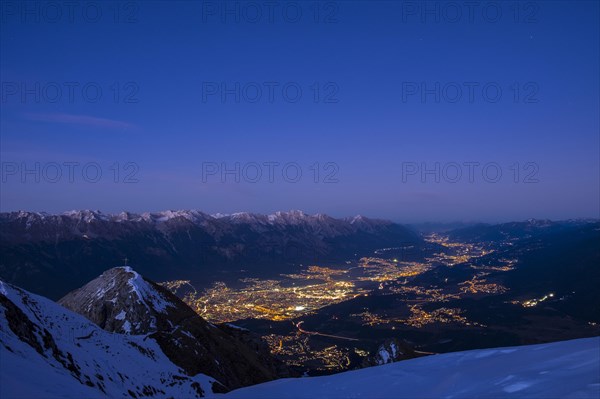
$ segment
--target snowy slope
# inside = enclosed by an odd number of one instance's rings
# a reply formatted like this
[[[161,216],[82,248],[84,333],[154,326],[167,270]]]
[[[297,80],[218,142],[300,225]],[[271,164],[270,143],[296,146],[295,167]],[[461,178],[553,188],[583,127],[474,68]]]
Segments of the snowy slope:
[[[170,361],[153,338],[147,335],[131,336],[107,332],[84,318],[50,301],[0,281],[0,398],[41,398],[162,397],[189,398],[214,395],[211,389],[214,379],[203,374],[190,377]],[[323,377],[278,380],[232,391],[222,398],[477,398],[600,398],[600,337],[539,345],[470,351],[431,356]]]
[[[600,398],[600,338],[596,337],[547,344],[471,351],[437,355],[328,376],[296,379],[284,379],[240,389],[226,394],[225,398],[377,398],[544,398]]]
[[[187,375],[167,358],[153,339],[143,335],[129,336],[107,332],[80,316],[47,299],[32,294],[0,281],[0,398],[44,398],[67,397],[73,398],[124,397],[166,397],[189,398],[212,394],[211,387],[214,379],[201,374],[191,377]]]

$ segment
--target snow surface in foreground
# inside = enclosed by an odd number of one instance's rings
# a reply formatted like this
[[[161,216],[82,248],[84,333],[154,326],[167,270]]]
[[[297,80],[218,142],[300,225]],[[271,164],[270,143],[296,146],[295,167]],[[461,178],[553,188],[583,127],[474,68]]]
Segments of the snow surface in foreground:
[[[327,376],[296,379],[283,379],[236,390],[225,395],[224,398],[378,398],[576,398],[600,398],[600,336],[548,344],[478,350],[437,355]]]

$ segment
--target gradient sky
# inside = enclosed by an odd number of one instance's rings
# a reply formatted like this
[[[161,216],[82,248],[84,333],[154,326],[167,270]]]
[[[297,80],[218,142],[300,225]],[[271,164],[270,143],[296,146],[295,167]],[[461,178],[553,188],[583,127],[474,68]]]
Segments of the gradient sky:
[[[265,213],[293,209],[343,216],[359,214],[404,222],[474,220],[491,222],[535,218],[599,217],[599,36],[600,13],[598,1],[546,2],[478,2],[471,17],[464,3],[427,2],[428,14],[418,2],[279,2],[270,18],[266,2],[228,2],[223,21],[223,3],[182,1],[93,2],[102,13],[97,23],[94,9],[58,7],[31,1],[25,11],[22,2],[2,1],[0,48],[1,97],[0,148],[2,167],[0,211],[25,210],[60,212],[72,209],[98,209],[106,212],[198,209],[209,213],[245,211]],[[232,175],[201,175],[207,164],[247,167],[237,183]],[[82,177],[82,166],[94,162],[103,170],[97,183]],[[403,167],[432,168],[440,164],[440,181],[432,174],[403,175]],[[295,184],[293,167],[285,180],[281,166],[295,161],[303,175]],[[222,101],[219,84],[233,88],[240,83],[240,102],[231,93]],[[493,184],[494,168],[483,178],[481,166],[492,163],[502,170],[502,178]],[[282,87],[287,84],[292,97],[299,86],[303,92],[297,103],[285,98]],[[430,93],[421,98],[421,87],[432,89],[440,83],[440,102]],[[252,162],[262,165],[263,176],[255,183]],[[271,182],[264,162],[278,162]],[[471,182],[464,162],[478,162]],[[76,163],[72,183],[65,163]],[[248,101],[256,95],[254,81],[263,89],[256,102]],[[462,177],[453,183],[456,164],[461,165]],[[265,82],[276,84],[272,102]],[[502,96],[493,103],[494,87],[501,87]],[[62,178],[56,179],[55,164],[61,165]],[[476,85],[470,102],[467,83]],[[120,173],[115,184],[114,164],[119,164]],[[315,101],[315,82],[320,89],[319,101]],[[457,86],[463,96],[453,103]],[[92,101],[99,86],[103,97]],[[252,21],[257,10],[263,14],[259,21]],[[315,162],[321,171],[315,183]],[[515,163],[521,169],[515,183]],[[482,86],[492,87],[485,98]],[[23,167],[35,170],[23,176]],[[75,85],[71,99],[68,85]],[[303,13],[294,23],[297,9]],[[123,182],[131,171],[130,183]]]

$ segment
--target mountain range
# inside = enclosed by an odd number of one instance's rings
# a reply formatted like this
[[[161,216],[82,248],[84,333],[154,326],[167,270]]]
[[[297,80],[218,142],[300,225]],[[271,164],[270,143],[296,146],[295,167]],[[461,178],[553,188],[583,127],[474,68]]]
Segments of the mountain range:
[[[270,215],[244,213],[210,215],[197,211],[171,211],[137,214],[126,212],[114,215],[105,214],[98,211],[73,211],[58,215],[32,212],[0,213],[0,277],[9,282],[52,299],[57,299],[102,273],[108,264],[122,264],[125,257],[138,266],[140,273],[156,281],[179,279],[192,280],[198,288],[217,279],[226,280],[230,274],[243,270],[255,276],[268,275],[275,269],[281,273],[297,271],[302,263],[324,264],[371,254],[376,248],[409,245],[416,257],[424,244],[420,236],[407,227],[388,221],[357,216],[352,218],[336,219],[322,214],[308,215],[300,211],[280,212]]]

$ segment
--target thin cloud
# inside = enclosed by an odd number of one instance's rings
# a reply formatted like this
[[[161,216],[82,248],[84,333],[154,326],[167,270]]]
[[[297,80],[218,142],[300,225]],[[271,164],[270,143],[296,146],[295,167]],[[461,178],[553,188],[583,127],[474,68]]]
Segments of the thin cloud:
[[[28,113],[24,115],[30,120],[55,123],[70,124],[89,126],[98,128],[117,129],[134,129],[138,126],[125,122],[111,119],[82,115],[78,115],[59,113],[50,113],[34,114]]]

